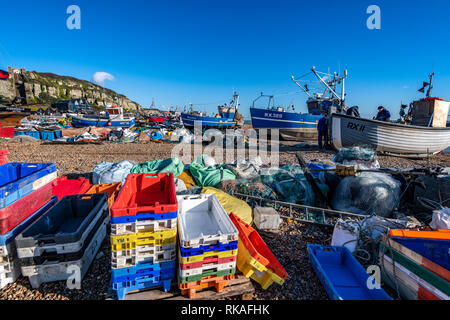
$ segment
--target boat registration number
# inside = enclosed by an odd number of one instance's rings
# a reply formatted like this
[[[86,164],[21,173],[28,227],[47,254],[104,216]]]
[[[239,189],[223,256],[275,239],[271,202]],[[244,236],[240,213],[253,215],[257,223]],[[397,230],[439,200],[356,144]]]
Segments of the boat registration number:
[[[347,128],[354,130],[361,131],[361,132],[364,131],[365,127],[365,125],[351,122],[348,122]]]

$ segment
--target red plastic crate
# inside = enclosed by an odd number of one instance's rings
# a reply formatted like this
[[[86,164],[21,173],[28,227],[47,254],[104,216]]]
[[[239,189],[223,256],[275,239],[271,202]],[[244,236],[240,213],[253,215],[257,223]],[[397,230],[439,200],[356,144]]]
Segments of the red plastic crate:
[[[9,162],[7,155],[9,154],[8,150],[0,150],[0,165],[1,165],[5,164]]]
[[[0,125],[0,137],[8,138],[12,138],[14,137],[15,129],[14,127],[1,127]]]
[[[0,234],[4,234],[9,232],[26,219],[51,200],[52,192],[52,183],[49,183],[20,199],[16,201],[10,205],[0,210]]]
[[[141,213],[147,213],[158,214],[178,211],[178,204],[177,200],[173,173],[141,173],[137,174],[129,174],[114,204],[111,209],[111,216],[115,217],[132,216]]]
[[[179,267],[180,265],[180,269],[185,270],[189,270],[197,268],[201,268],[203,265],[208,264],[219,264],[230,263],[236,261],[237,257],[236,255],[234,256],[227,257],[221,258],[216,257],[218,256],[208,257],[201,261],[190,263],[186,263],[184,264],[180,262]]]
[[[269,269],[273,271],[275,274],[284,279],[287,279],[288,275],[284,269],[276,258],[267,246],[264,241],[255,229],[250,226],[238,217],[238,216],[231,212],[229,216],[232,221],[238,230],[240,239],[245,247],[253,258]]]
[[[65,176],[59,177],[53,185],[52,196],[57,196],[59,200],[65,196],[69,195],[73,195],[84,194],[92,187],[88,179],[81,177],[78,179],[69,179]]]

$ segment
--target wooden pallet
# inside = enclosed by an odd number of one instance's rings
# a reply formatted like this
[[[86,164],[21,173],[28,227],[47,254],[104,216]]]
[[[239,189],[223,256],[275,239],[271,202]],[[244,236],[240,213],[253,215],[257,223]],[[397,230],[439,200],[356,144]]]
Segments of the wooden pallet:
[[[241,274],[236,274],[235,279],[229,281],[228,285],[219,293],[213,288],[207,289],[197,292],[194,300],[216,300],[228,298],[232,298],[244,300],[252,300],[255,289],[249,278],[247,278]],[[151,289],[144,291],[129,293],[125,296],[125,300],[191,300],[186,296],[182,296],[176,281],[172,283],[171,291],[165,292],[160,289]],[[115,299],[115,297],[111,294],[108,300]]]

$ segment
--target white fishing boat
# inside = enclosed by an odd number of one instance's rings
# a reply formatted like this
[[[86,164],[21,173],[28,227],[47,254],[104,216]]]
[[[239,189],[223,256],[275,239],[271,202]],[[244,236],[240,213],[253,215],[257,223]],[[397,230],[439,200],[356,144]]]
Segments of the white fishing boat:
[[[334,148],[338,149],[356,146],[365,146],[370,147],[383,154],[398,156],[402,157],[421,158],[436,154],[450,147],[450,128],[446,126],[450,103],[440,98],[431,98],[430,93],[432,86],[432,75],[430,75],[430,82],[424,82],[424,87],[428,86],[430,87],[427,93],[427,98],[415,101],[411,104],[409,113],[411,124],[405,124],[366,119],[335,113],[331,115],[330,125],[331,135],[331,140]],[[423,88],[419,91],[423,92]]]

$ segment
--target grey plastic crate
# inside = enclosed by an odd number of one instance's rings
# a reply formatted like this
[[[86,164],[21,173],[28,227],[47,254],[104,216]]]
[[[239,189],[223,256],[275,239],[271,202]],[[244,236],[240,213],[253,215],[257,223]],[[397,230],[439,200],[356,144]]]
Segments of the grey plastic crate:
[[[106,194],[79,195],[67,196],[62,199],[19,235],[15,239],[18,257],[22,259],[43,256],[47,254],[64,254],[76,252],[82,249],[84,242],[93,228],[101,217],[108,214],[109,210]]]
[[[27,267],[22,266],[21,269],[22,275],[28,277],[31,285],[35,289],[39,288],[42,283],[67,280],[71,275],[69,268],[74,266],[79,268],[80,272],[81,280],[85,275],[88,270],[106,235],[107,225],[110,217],[104,219],[104,220],[94,237],[86,249],[82,259],[74,261],[59,263],[53,263]]]

